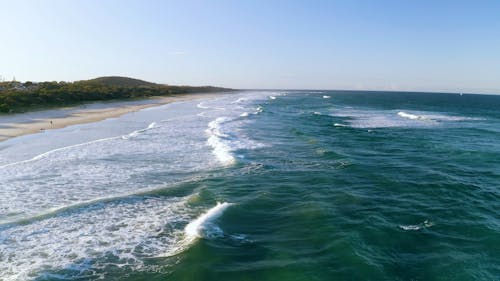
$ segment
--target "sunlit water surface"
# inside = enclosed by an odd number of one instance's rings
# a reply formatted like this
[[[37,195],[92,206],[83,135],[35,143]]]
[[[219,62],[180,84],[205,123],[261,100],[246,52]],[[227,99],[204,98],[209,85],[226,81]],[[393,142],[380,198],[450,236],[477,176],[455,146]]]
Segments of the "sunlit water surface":
[[[117,118],[11,139],[0,144],[0,280],[376,280],[499,280],[500,267],[500,97],[492,96],[415,93],[316,91],[251,91],[222,95],[216,98],[175,103],[147,109]]]

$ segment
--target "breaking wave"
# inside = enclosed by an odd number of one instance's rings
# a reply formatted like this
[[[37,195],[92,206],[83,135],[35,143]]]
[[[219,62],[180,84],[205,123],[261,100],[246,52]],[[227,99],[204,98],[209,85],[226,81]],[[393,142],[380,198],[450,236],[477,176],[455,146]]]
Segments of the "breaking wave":
[[[378,128],[401,127],[427,127],[438,126],[448,124],[452,124],[452,122],[469,121],[482,120],[479,118],[460,116],[455,116],[430,112],[409,113],[404,111],[380,110],[372,109],[354,109],[345,107],[345,108],[331,110],[335,112],[329,115],[333,117],[345,117],[350,126],[356,128]]]
[[[129,139],[137,136],[143,133],[156,127],[156,123],[154,122],[153,122],[149,124],[147,128],[139,130],[134,131],[128,135],[122,136],[122,139]]]
[[[225,202],[221,203],[218,202],[217,205],[210,209],[209,210],[187,225],[184,230],[186,235],[190,240],[198,238],[218,236],[222,234],[222,230],[218,227],[213,224],[214,220],[220,217],[227,208],[233,204]]]
[[[176,223],[188,220],[184,209],[185,199],[178,199],[150,198],[141,200],[130,200],[130,202],[109,202],[105,204],[95,204],[76,211],[69,211],[65,214],[18,226],[3,230],[0,239],[0,280],[27,280],[39,275],[43,276],[44,272],[56,272],[63,269],[72,271],[76,275],[90,276],[94,279],[105,278],[94,272],[99,269],[109,266],[128,267],[137,270],[145,269],[143,259],[167,252],[177,247],[182,238],[182,230],[173,227]]]
[[[159,257],[167,257],[176,255],[184,251],[190,246],[198,239],[202,238],[211,239],[223,236],[223,231],[214,221],[220,217],[229,206],[234,204],[225,202],[222,203],[218,202],[215,206],[208,210],[186,225],[184,229],[183,238],[175,247],[171,248],[166,251],[156,256]]]
[[[424,116],[417,115],[411,114],[401,111],[397,113],[400,117],[407,118],[413,120],[425,120],[428,119]]]
[[[231,152],[233,150],[229,144],[228,139],[228,135],[221,132],[221,124],[229,120],[224,117],[220,117],[208,123],[208,128],[206,131],[208,135],[207,143],[213,148],[213,152],[217,159],[224,164],[228,165],[234,163],[235,159]]]

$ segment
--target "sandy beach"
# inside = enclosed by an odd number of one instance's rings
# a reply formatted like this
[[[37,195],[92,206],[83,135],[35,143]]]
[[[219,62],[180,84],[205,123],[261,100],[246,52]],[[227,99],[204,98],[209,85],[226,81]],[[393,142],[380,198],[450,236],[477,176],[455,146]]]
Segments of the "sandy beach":
[[[9,115],[0,116],[0,142],[11,138],[29,134],[38,133],[48,130],[62,128],[73,125],[95,122],[110,118],[118,117],[124,114],[151,107],[158,106],[170,103],[218,96],[224,93],[199,93],[195,94],[186,94],[167,97],[158,97],[146,99],[138,101],[122,101],[102,103],[95,103],[57,109],[53,109]]]

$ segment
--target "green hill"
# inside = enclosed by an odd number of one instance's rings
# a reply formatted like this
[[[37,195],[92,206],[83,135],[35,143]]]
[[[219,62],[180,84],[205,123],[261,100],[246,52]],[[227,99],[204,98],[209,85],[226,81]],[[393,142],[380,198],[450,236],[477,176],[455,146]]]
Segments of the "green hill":
[[[94,79],[79,81],[76,83],[86,83],[106,86],[125,87],[149,86],[153,86],[157,85],[157,84],[149,82],[142,80],[126,77],[114,76],[106,76],[104,77],[99,77]]]
[[[180,94],[192,94],[206,92],[215,92],[230,91],[231,89],[222,88],[207,86],[198,87],[186,86],[178,86],[157,84],[137,79],[124,77],[112,76],[72,82],[41,82],[37,83],[29,82],[0,82],[0,112],[20,112],[38,108],[64,106],[96,101],[138,99],[156,96],[170,96]]]

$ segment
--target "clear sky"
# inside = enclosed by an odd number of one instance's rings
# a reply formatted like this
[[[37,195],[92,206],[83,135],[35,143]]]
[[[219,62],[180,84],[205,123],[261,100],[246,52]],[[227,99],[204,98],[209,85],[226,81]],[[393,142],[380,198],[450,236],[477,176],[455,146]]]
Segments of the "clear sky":
[[[198,85],[212,85],[239,88],[418,90],[468,92],[500,93],[500,1],[424,1],[387,1],[383,0],[361,1],[270,0],[154,1],[62,0],[30,1],[0,0],[0,75],[10,81],[14,75],[19,81],[72,81],[110,75],[128,76],[160,83]]]

